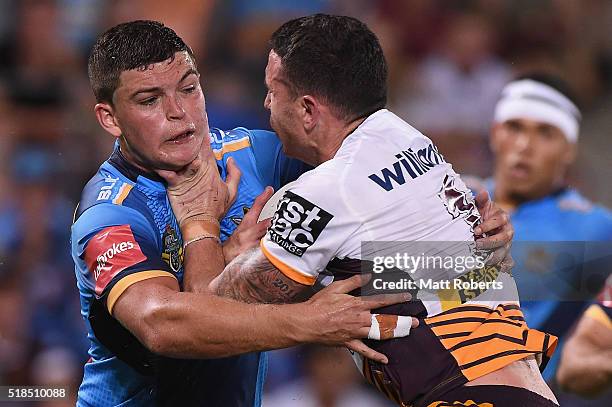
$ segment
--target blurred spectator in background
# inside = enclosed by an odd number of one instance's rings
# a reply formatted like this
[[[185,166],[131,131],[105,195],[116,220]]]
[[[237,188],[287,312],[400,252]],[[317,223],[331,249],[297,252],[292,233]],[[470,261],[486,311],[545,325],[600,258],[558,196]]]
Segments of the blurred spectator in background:
[[[38,403],[36,407],[73,407],[76,396],[76,392],[79,382],[75,381],[75,377],[79,377],[81,370],[81,363],[75,356],[74,352],[66,348],[60,347],[50,347],[39,352],[32,362],[32,382],[50,388],[65,388],[67,392],[67,397],[55,400],[51,399]]]
[[[471,13],[462,13],[451,17],[436,50],[423,61],[412,78],[413,88],[406,93],[404,99],[396,101],[395,111],[435,141],[445,158],[462,172],[482,174],[483,169],[488,168],[488,152],[486,140],[487,124],[492,118],[494,105],[501,89],[510,77],[509,67],[494,54],[496,35],[496,31],[482,15]]]
[[[29,320],[30,315],[26,306],[26,297],[15,265],[9,261],[9,256],[3,255],[0,259],[0,362],[0,383],[4,385],[8,384],[27,383],[27,369],[32,350],[28,349],[28,332],[24,322]]]
[[[537,73],[518,78],[505,86],[495,107],[494,123],[491,132],[491,146],[495,159],[493,177],[474,189],[487,189],[492,197],[509,212],[515,229],[515,242],[512,253],[517,265],[513,271],[517,284],[526,321],[530,327],[558,336],[562,347],[564,338],[581,313],[585,305],[599,290],[589,284],[602,286],[611,268],[609,262],[612,251],[609,244],[599,245],[592,242],[612,242],[612,213],[603,207],[593,204],[568,184],[567,175],[569,168],[575,160],[580,129],[581,114],[567,85],[555,76]],[[558,348],[543,375],[549,381],[553,380],[560,353]],[[593,257],[604,258],[598,263],[593,261]]]
[[[14,131],[14,127],[12,109],[12,105],[7,96],[7,92],[5,84],[0,75],[0,211],[2,211],[3,204],[5,203],[9,194],[6,182],[8,175],[8,170],[9,166],[7,165],[9,157],[8,153],[11,149],[12,139],[11,135]],[[0,235],[0,262],[6,253],[3,253],[3,239]]]
[[[6,278],[8,286],[15,291],[2,299],[9,302],[2,311],[13,310],[6,316],[15,323],[10,331],[8,323],[1,332],[10,332],[20,339],[16,349],[26,349],[32,356],[50,347],[62,347],[72,354],[75,361],[81,362],[83,353],[87,348],[82,336],[82,323],[74,317],[79,304],[72,295],[74,281],[66,272],[71,269],[71,258],[66,248],[69,243],[69,230],[67,226],[71,223],[73,205],[54,184],[62,175],[55,153],[43,144],[27,144],[16,145],[10,154],[10,168],[5,187],[12,192],[0,202],[0,252],[7,263],[0,267],[6,267],[0,278]],[[21,352],[16,352],[10,357],[18,357]],[[28,382],[34,378],[25,376]]]
[[[255,2],[247,0],[231,0],[221,3],[211,21],[209,56],[214,54],[214,58],[204,58],[205,70],[202,80],[207,99],[207,110],[210,124],[219,128],[230,128],[235,125],[237,117],[241,118],[240,124],[248,128],[269,129],[268,115],[262,105],[266,92],[263,75],[267,60],[261,57],[269,52],[268,39],[280,24],[290,18],[323,11],[328,4],[329,0],[300,0],[288,2],[284,0],[263,0]]]
[[[264,398],[263,406],[285,407],[389,407],[393,405],[366,385],[349,354],[345,349],[316,346],[301,347],[301,354],[303,358],[305,375],[301,380],[286,384]]]

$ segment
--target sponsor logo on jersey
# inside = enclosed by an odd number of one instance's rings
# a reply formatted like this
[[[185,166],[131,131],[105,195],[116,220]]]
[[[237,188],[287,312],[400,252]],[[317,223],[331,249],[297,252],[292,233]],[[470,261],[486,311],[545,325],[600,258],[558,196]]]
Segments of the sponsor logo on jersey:
[[[490,288],[502,288],[493,283],[496,282],[500,272],[498,268],[494,266],[487,266],[480,269],[472,270],[456,278],[453,286],[460,287],[457,291],[459,297],[462,304],[475,299]]]
[[[103,269],[107,267],[107,262],[112,259],[116,256],[126,251],[134,248],[134,243],[130,241],[125,241],[118,243],[113,243],[111,248],[110,248],[105,252],[96,257],[97,265],[96,269],[94,271],[94,276],[95,280],[98,280],[100,274]]]
[[[225,132],[219,129],[216,131],[212,131],[209,133],[210,137],[210,141],[211,145],[219,144],[223,144],[223,138],[225,134]]]
[[[101,187],[98,195],[97,200],[106,200],[110,198],[112,194],[114,188],[116,184],[119,180],[118,178],[114,178],[110,176],[107,176],[104,180],[105,185]]]
[[[466,189],[458,187],[455,182],[456,178],[447,174],[443,180],[443,184],[438,195],[444,204],[447,210],[454,220],[459,217],[463,217],[466,222],[470,227],[471,231],[477,226],[480,220],[480,215],[470,192]]]
[[[122,225],[105,228],[90,239],[85,250],[85,260],[95,280],[95,288],[96,294],[101,295],[104,289],[117,274],[131,266],[146,260],[146,256],[142,252],[134,237],[129,225]]]
[[[290,253],[300,257],[304,254],[309,247],[313,245],[325,227],[333,217],[333,215],[304,198],[290,191],[286,191],[283,197],[278,204],[277,209],[268,232],[271,240],[276,243]]]
[[[438,151],[435,145],[430,144],[426,147],[415,151],[410,148],[395,155],[398,160],[389,167],[383,168],[379,171],[381,175],[374,173],[367,177],[386,191],[391,191],[397,186],[405,185],[407,179],[405,174],[412,179],[414,179],[426,173],[432,168],[437,165],[445,162],[444,158]]]
[[[181,269],[183,262],[183,254],[182,243],[178,236],[175,229],[171,225],[167,224],[162,238],[163,246],[162,258],[170,267],[173,272],[177,273]]]

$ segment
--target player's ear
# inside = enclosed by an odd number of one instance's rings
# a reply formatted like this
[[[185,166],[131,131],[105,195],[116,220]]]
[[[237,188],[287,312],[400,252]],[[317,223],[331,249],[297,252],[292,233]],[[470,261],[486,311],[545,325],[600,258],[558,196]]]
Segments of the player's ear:
[[[305,95],[301,97],[300,104],[300,112],[302,116],[302,122],[305,129],[309,131],[313,129],[317,123],[320,113],[318,101],[313,96],[309,95]]]
[[[501,141],[500,138],[500,134],[502,129],[502,125],[499,123],[494,123],[492,127],[491,128],[490,134],[489,143],[490,148],[493,153],[497,153],[499,150]]]
[[[94,108],[94,111],[97,119],[102,128],[112,135],[117,138],[121,136],[121,130],[118,124],[115,116],[113,107],[108,103],[97,103]]]

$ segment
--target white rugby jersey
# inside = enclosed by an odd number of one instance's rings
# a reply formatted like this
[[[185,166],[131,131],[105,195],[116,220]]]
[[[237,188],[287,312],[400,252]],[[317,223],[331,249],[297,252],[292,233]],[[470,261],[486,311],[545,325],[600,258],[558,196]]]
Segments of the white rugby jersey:
[[[301,284],[314,285],[320,272],[326,270],[341,279],[360,272],[360,266],[371,260],[370,253],[362,253],[362,241],[387,242],[371,249],[374,253],[393,253],[395,244],[402,252],[402,245],[419,253],[422,243],[424,255],[468,255],[474,242],[473,229],[481,220],[470,191],[428,138],[385,108],[369,116],[343,143],[333,158],[301,176],[274,195],[260,217],[268,217],[270,205],[275,207],[272,223],[261,243],[261,249],[269,261],[288,277]],[[519,307],[517,289],[511,274],[480,265],[457,275],[459,282],[491,282],[502,283],[495,289],[429,287],[410,290],[414,299],[408,303],[392,305],[376,312],[415,316],[423,322],[406,337],[387,341],[369,341],[367,345],[400,362],[383,366],[355,357],[361,372],[393,401],[409,403],[432,392],[460,385],[530,355],[541,356],[545,362],[556,346],[556,338],[528,328]],[[413,281],[450,280],[447,271],[434,268],[421,268],[410,275]]]
[[[480,218],[470,192],[429,139],[388,110],[382,109],[371,115],[351,134],[346,138],[333,158],[304,174],[270,199],[277,204],[272,226],[262,241],[262,248],[267,257],[289,277],[300,283],[311,285],[333,258],[361,259],[361,241],[473,241],[473,228]]]

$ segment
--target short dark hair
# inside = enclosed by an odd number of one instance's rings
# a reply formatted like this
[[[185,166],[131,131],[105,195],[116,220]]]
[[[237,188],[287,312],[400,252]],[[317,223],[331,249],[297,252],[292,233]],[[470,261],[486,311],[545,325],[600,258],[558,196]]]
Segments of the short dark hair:
[[[345,119],[352,119],[364,116],[385,107],[387,99],[387,64],[380,44],[375,34],[362,22],[352,17],[316,14],[288,21],[275,31],[270,40],[271,49],[281,58],[281,72],[296,92],[307,93],[324,98],[331,105],[337,109],[337,113]]]
[[[113,94],[119,85],[119,79],[121,72],[135,69],[155,63],[161,62],[174,57],[174,53],[187,51],[194,60],[193,52],[175,32],[158,21],[138,20],[120,24],[111,28],[99,37],[93,47],[88,62],[88,73],[91,86],[97,101],[112,103]]]
[[[560,93],[566,97],[575,105],[579,107],[577,99],[569,84],[562,78],[556,75],[550,73],[542,72],[529,72],[519,76],[514,80],[532,80],[541,83],[550,87],[556,90]]]

